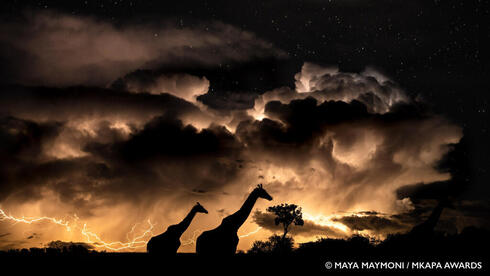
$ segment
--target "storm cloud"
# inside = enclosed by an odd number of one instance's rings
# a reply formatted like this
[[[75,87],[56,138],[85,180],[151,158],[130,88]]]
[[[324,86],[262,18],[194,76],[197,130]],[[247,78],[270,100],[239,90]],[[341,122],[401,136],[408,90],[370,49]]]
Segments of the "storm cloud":
[[[191,231],[213,227],[227,214],[234,212],[257,183],[262,183],[277,203],[294,202],[303,208],[306,220],[304,227],[294,227],[291,233],[306,237],[320,235],[343,237],[355,231],[372,231],[375,235],[401,231],[417,221],[408,219],[414,210],[421,207],[419,188],[448,182],[456,174],[441,167],[441,163],[463,136],[461,127],[432,111],[426,103],[410,96],[392,80],[370,67],[359,73],[343,72],[336,67],[305,63],[282,84],[270,89],[251,88],[249,83],[234,89],[225,89],[239,85],[232,73],[222,83],[213,87],[214,76],[205,75],[212,68],[220,68],[222,62],[244,63],[263,58],[282,58],[282,51],[252,34],[222,23],[211,23],[208,30],[172,26],[134,25],[116,26],[87,17],[41,13],[2,24],[1,47],[9,50],[7,59],[18,59],[9,74],[17,85],[2,85],[0,96],[0,181],[0,206],[15,213],[60,217],[73,216],[75,220],[86,221],[112,240],[123,240],[129,228],[147,218],[158,222],[159,228],[178,221],[197,200],[209,210],[221,210],[202,218]],[[256,212],[245,228],[252,231],[257,225],[274,232],[278,229],[269,213]],[[180,62],[190,67],[204,68],[201,73],[164,70]],[[47,241],[70,237],[44,225]],[[369,209],[387,215],[371,214],[330,217],[326,215],[349,212],[358,213]],[[250,78],[243,71],[230,69],[240,80]],[[267,203],[260,201],[256,206],[263,209]]]
[[[130,74],[116,81],[113,86],[117,88],[121,88],[128,91],[137,93],[146,92],[153,94],[168,93],[176,96],[191,102],[196,102],[197,96],[207,93],[209,88],[209,81],[204,77],[198,77],[187,74],[166,74],[149,76],[143,79]]]
[[[78,16],[49,12],[38,13],[26,12],[23,17],[3,21],[0,33],[1,56],[8,68],[2,68],[2,73],[8,75],[12,82],[33,85],[52,85],[56,86],[73,85],[108,85],[119,77],[137,69],[182,63],[211,66],[228,61],[245,61],[254,57],[285,56],[285,53],[251,33],[220,22],[211,22],[202,28],[189,28],[166,22],[155,24],[133,24],[122,26],[116,26],[109,22],[86,16]]]
[[[403,90],[395,83],[372,68],[366,68],[362,73],[352,73],[340,72],[337,67],[326,67],[306,62],[295,76],[295,90],[288,87],[283,87],[271,90],[264,93],[255,100],[255,105],[250,114],[259,115],[263,112],[266,104],[271,101],[279,101],[287,104],[293,100],[311,97],[321,102],[326,101],[340,101],[349,102],[353,100],[359,101],[365,104],[368,110],[372,113],[384,113],[390,110],[391,107],[399,103],[406,103],[410,101]]]
[[[372,231],[376,233],[383,233],[385,234],[390,233],[405,232],[411,229],[409,225],[405,225],[395,220],[388,218],[376,215],[359,216],[354,215],[350,216],[346,216],[338,218],[332,220],[340,222],[347,226],[351,229],[357,231],[362,231],[367,230]]]

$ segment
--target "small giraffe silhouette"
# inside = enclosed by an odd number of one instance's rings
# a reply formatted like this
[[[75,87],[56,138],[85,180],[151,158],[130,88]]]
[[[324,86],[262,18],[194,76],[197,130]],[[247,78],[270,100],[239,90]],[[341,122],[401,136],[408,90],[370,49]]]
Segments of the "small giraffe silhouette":
[[[444,208],[450,206],[449,198],[445,198],[440,200],[430,215],[427,219],[427,220],[413,227],[409,234],[412,235],[419,237],[430,237],[434,234],[434,230],[441,215]]]
[[[156,255],[172,256],[176,255],[177,251],[181,244],[179,239],[189,226],[194,217],[196,213],[209,213],[198,201],[190,211],[184,219],[178,224],[173,225],[169,226],[165,232],[157,236],[151,238],[147,245],[147,250],[149,254]]]
[[[263,198],[268,200],[272,200],[272,197],[263,189],[262,184],[259,184],[250,194],[240,209],[233,214],[223,219],[220,225],[215,229],[203,232],[197,239],[196,244],[196,250],[197,254],[206,256],[219,255],[234,255],[238,244],[239,240],[237,233],[238,230],[248,217],[252,210],[252,209],[258,198]]]

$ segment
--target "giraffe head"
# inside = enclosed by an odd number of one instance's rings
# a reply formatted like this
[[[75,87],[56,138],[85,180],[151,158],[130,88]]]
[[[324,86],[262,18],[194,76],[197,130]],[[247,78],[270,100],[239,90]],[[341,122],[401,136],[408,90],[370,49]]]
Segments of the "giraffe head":
[[[260,198],[262,198],[266,199],[270,201],[273,199],[267,192],[263,187],[262,184],[258,184],[256,188],[255,188],[253,192]]]
[[[193,206],[194,211],[199,213],[203,213],[207,214],[208,212],[198,201],[194,207]]]

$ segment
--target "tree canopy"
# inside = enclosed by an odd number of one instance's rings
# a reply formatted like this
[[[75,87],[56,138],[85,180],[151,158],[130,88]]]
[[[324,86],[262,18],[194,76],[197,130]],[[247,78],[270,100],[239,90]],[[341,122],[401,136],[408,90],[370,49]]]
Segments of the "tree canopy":
[[[287,204],[282,204],[274,206],[268,207],[267,211],[275,214],[276,216],[274,221],[276,225],[282,224],[284,232],[282,238],[285,238],[289,230],[289,226],[292,224],[300,226],[304,224],[302,217],[302,208],[294,204],[289,204],[285,203]]]

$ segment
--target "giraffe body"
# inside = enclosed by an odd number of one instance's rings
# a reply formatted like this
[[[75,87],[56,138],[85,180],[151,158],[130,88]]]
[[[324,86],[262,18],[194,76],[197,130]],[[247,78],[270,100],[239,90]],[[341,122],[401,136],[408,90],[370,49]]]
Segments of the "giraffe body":
[[[218,227],[212,230],[203,232],[198,238],[196,242],[196,252],[200,255],[212,256],[215,255],[231,255],[235,254],[236,250],[239,240],[237,233],[232,231],[228,231],[222,227]]]
[[[180,236],[178,232],[172,229],[171,230],[172,226],[167,229],[167,231],[157,236],[151,238],[147,245],[147,250],[149,254],[155,255],[170,256],[175,255],[177,251],[181,244],[180,240]]]
[[[252,191],[240,209],[233,214],[223,219],[220,225],[216,228],[202,233],[196,241],[196,251],[198,255],[207,256],[227,256],[235,254],[239,239],[237,234],[238,230],[248,217],[255,203],[258,198],[264,198],[268,200],[272,200],[272,198],[260,185]]]
[[[188,227],[193,219],[196,213],[208,213],[198,202],[191,210],[181,223],[174,225],[169,226],[165,232],[157,236],[151,238],[147,245],[147,252],[152,255],[165,256],[175,256],[179,247],[181,246],[180,238],[185,231]]]

